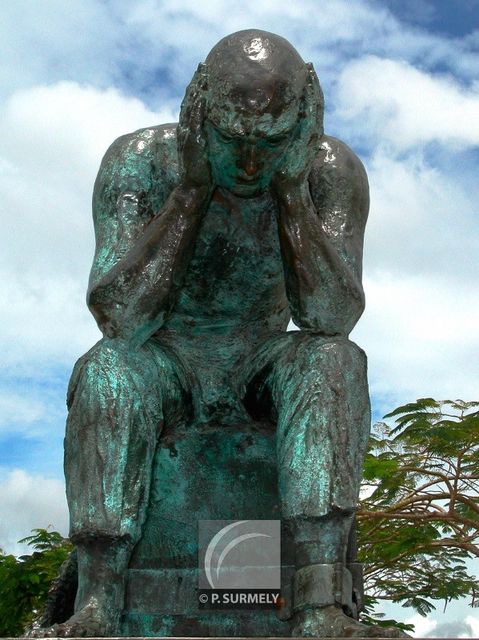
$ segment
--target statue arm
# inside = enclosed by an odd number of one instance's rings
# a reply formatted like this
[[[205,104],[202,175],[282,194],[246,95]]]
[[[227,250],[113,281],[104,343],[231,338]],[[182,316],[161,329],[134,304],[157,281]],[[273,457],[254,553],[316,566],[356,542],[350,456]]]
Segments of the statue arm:
[[[213,188],[204,132],[206,72],[204,65],[200,65],[187,89],[182,105],[179,126],[170,125],[141,131],[119,139],[107,152],[95,184],[93,204],[97,246],[88,293],[88,305],[105,335],[125,339],[140,345],[160,328],[170,312],[192,256],[200,223],[209,203]]]
[[[364,310],[364,294],[361,281],[364,230],[369,208],[369,193],[366,173],[360,161],[346,145],[331,137],[324,136],[316,159],[313,164],[308,181],[288,185],[279,198],[279,231],[288,297],[294,322],[301,328],[317,331],[327,335],[348,335]]]
[[[88,305],[103,333],[110,337],[127,339],[140,344],[161,327],[174,301],[175,293],[181,282],[192,252],[197,232],[209,193],[206,187],[186,187],[181,184],[174,187],[159,211],[153,213],[148,191],[130,189],[121,192],[116,200],[112,216],[105,216],[104,203],[100,194],[105,192],[101,171],[95,187],[94,207],[97,247],[87,295]]]

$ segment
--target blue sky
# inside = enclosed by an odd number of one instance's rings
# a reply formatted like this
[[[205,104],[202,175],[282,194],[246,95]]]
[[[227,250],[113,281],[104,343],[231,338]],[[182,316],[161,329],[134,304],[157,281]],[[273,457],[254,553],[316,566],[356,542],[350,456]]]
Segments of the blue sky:
[[[53,525],[66,533],[67,521],[62,472],[62,445],[65,415],[64,392],[74,361],[100,337],[83,301],[94,244],[89,199],[101,156],[115,137],[140,127],[175,120],[184,89],[197,65],[222,36],[242,28],[257,27],[288,37],[305,59],[314,63],[326,96],[325,130],[350,144],[364,161],[370,177],[372,204],[366,239],[364,277],[368,308],[352,336],[369,354],[372,403],[376,419],[399,403],[424,396],[476,399],[478,374],[479,186],[479,0],[322,0],[245,0],[241,3],[219,1],[77,0],[17,0],[0,7],[0,205],[2,220],[0,263],[1,310],[0,417],[0,547],[16,552],[15,542],[35,526]],[[446,620],[465,620],[472,610],[452,604]]]

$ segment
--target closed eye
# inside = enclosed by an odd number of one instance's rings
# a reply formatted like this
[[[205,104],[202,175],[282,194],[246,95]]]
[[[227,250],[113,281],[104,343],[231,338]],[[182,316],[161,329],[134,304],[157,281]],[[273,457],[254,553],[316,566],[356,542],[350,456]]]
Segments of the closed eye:
[[[286,136],[282,135],[283,136],[270,137],[266,138],[269,145],[273,146],[277,146],[281,144],[286,140]]]
[[[226,143],[230,143],[233,141],[234,137],[219,129],[215,129],[218,136],[222,141]]]

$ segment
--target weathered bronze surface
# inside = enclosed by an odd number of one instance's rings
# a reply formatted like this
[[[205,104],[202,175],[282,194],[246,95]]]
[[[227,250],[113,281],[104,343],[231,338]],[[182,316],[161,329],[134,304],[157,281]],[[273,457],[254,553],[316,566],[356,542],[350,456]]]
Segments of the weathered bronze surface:
[[[117,139],[105,154],[95,185],[93,200],[96,247],[87,302],[105,337],[75,365],[68,394],[69,413],[65,443],[65,468],[72,537],[78,548],[78,584],[74,616],[37,635],[81,636],[170,635],[384,636],[386,631],[363,626],[345,613],[353,614],[352,559],[347,551],[370,426],[365,354],[347,338],[364,309],[361,275],[363,237],[369,202],[367,177],[360,161],[344,143],[323,133],[323,97],[315,72],[286,40],[266,32],[248,29],[222,39],[199,66],[185,94],[179,122],[142,129]],[[196,524],[199,519],[282,518],[285,534],[286,607],[281,613],[199,614],[194,599]],[[299,330],[286,332],[291,316]]]

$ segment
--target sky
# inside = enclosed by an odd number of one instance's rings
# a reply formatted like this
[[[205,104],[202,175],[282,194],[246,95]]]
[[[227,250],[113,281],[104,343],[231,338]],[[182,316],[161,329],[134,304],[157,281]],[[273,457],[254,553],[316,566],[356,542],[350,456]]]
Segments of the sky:
[[[221,37],[237,30],[254,27],[277,33],[289,39],[305,60],[313,62],[326,97],[325,131],[350,145],[364,162],[370,179],[371,209],[365,243],[364,274],[367,308],[352,336],[368,353],[371,396],[375,420],[400,404],[420,397],[478,399],[479,239],[479,0],[244,0],[240,3],[215,0],[42,0],[17,0],[0,6],[0,258],[0,548],[16,554],[25,548],[15,542],[36,527],[51,525],[66,534],[68,529],[62,466],[66,386],[74,362],[101,336],[85,305],[85,293],[94,244],[91,216],[91,190],[103,153],[115,137],[141,127],[176,121],[184,90],[197,66]],[[479,636],[479,614],[462,603],[452,603],[443,617],[439,611],[418,623],[418,634]],[[411,611],[393,611],[398,619],[411,619]]]

